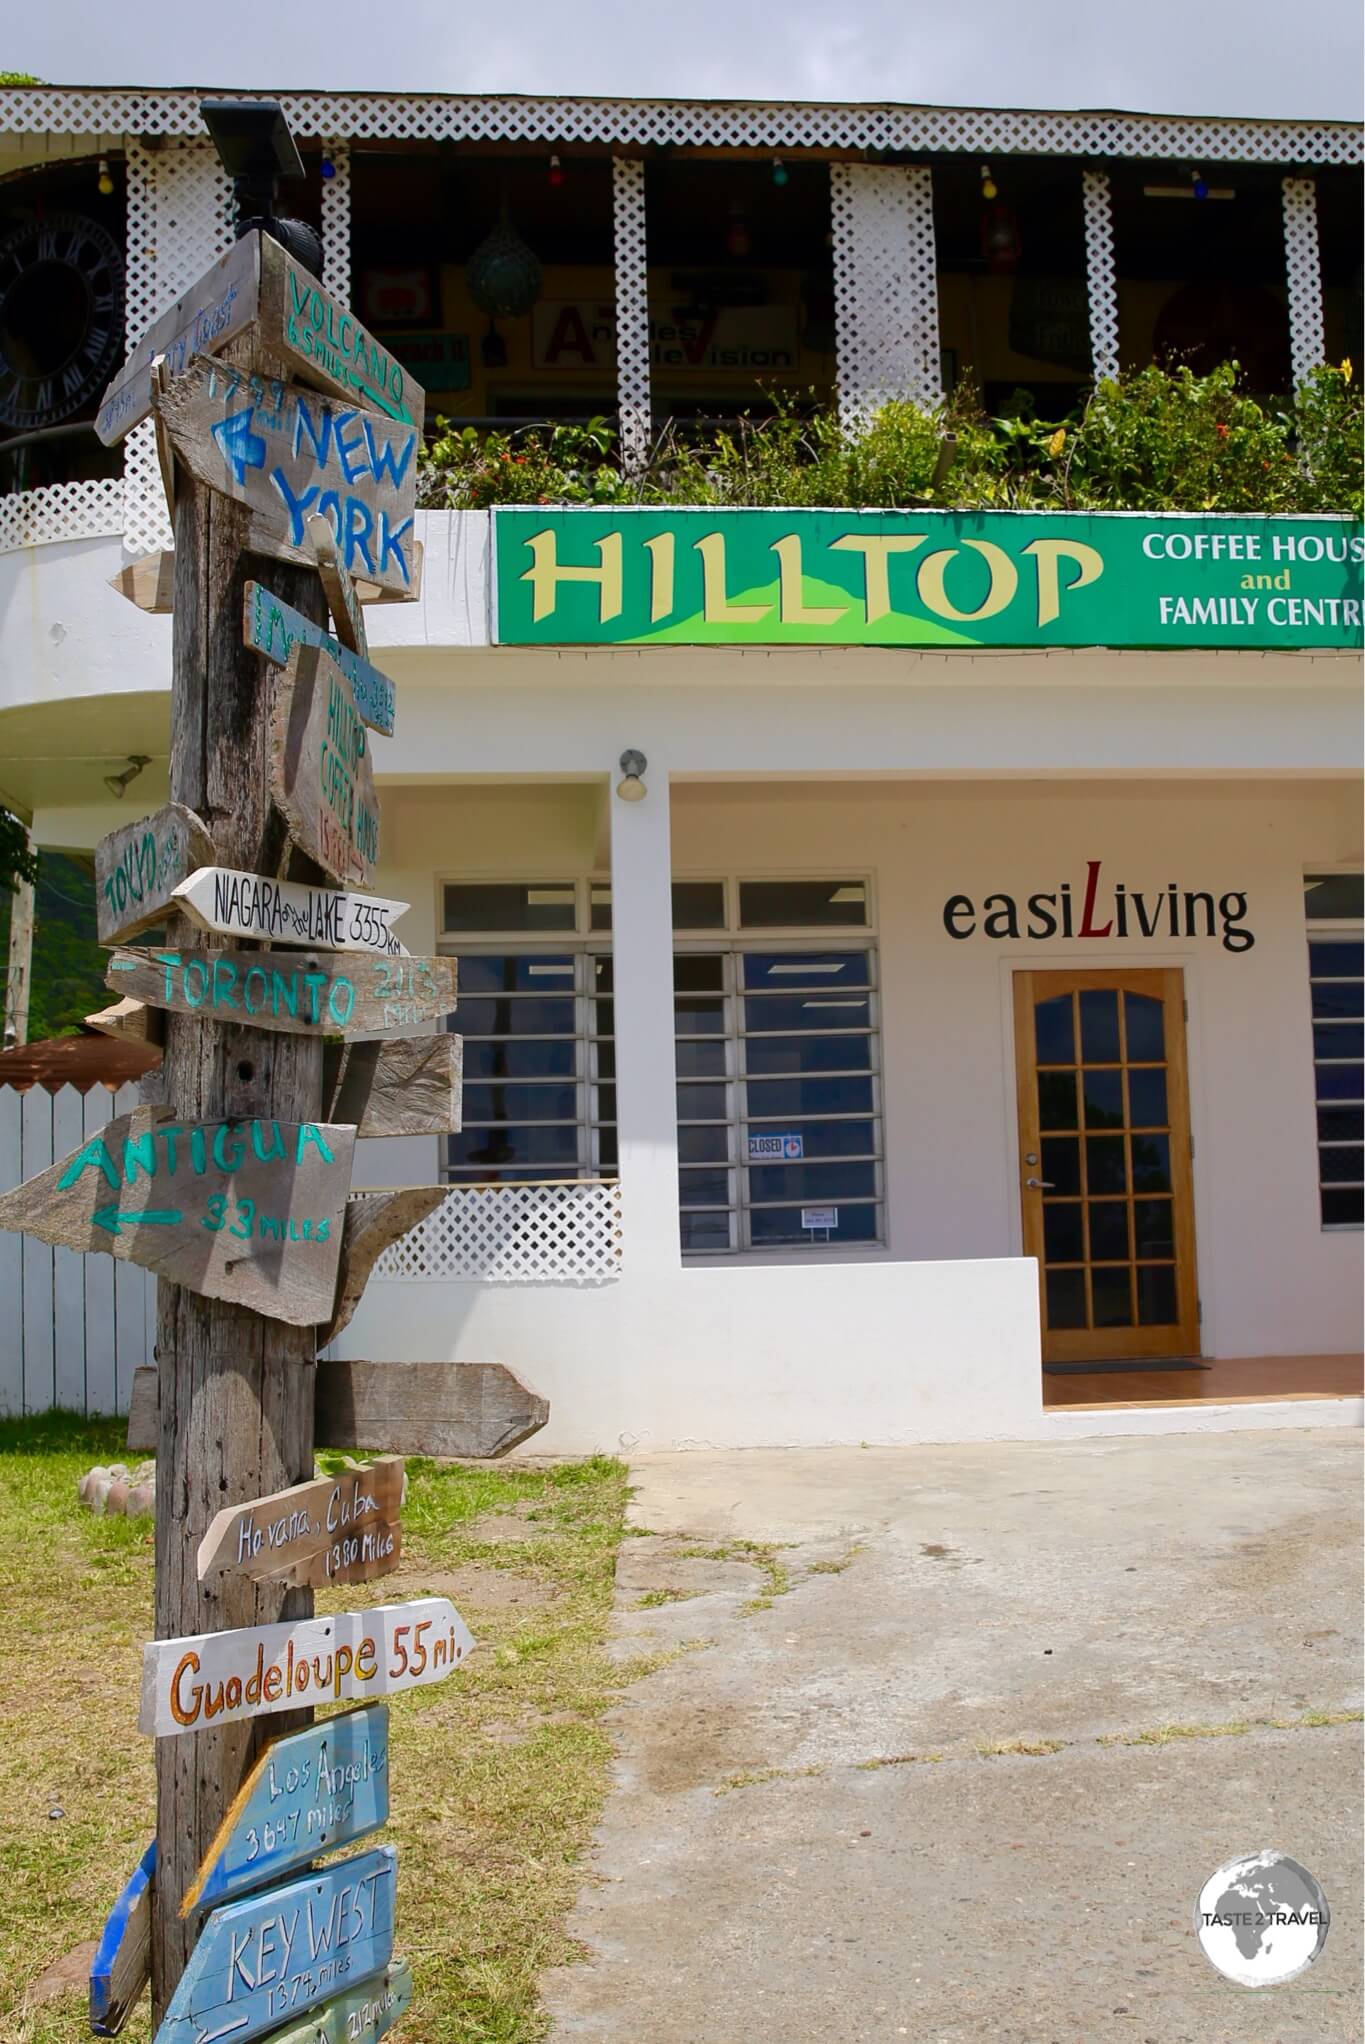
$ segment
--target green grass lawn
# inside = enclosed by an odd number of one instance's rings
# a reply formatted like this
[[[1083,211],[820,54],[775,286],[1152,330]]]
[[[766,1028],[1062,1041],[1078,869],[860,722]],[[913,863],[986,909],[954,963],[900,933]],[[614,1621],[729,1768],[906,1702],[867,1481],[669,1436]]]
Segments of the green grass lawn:
[[[411,1958],[416,1982],[412,2008],[395,2034],[407,2044],[522,2044],[545,2034],[534,1983],[541,1968],[575,1956],[561,1928],[581,1875],[581,1859],[606,1788],[609,1746],[598,1719],[635,1670],[610,1664],[604,1646],[627,1489],[623,1465],[602,1457],[542,1470],[410,1460],[402,1561],[395,1576],[318,1596],[318,1610],[350,1608],[426,1593],[452,1595],[480,1649],[452,1680],[392,1698],[392,1816],[384,1836],[400,1850],[396,1951]],[[75,1946],[94,1939],[154,1830],[152,1742],[135,1731],[142,1645],[152,1632],[152,1522],[93,1518],[76,1500],[77,1479],[92,1463],[123,1459],[122,1426],[53,1417],[0,1423],[0,1999],[0,2037],[8,2044],[72,2044],[89,2036],[85,1988],[27,2007],[24,1991]],[[132,2044],[146,2044],[151,2017],[145,1996],[123,2035]]]

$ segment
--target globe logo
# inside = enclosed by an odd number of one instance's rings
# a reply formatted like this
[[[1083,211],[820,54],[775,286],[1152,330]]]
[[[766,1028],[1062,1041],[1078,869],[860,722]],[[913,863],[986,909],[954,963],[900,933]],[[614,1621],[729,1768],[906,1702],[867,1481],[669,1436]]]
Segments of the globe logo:
[[[1331,1916],[1322,1888],[1306,1867],[1279,1851],[1265,1850],[1253,1856],[1229,1861],[1217,1869],[1202,1887],[1195,1908],[1195,1932],[1207,1959],[1226,1978],[1246,1988],[1273,1987],[1293,1979],[1318,1958],[1327,1936]]]

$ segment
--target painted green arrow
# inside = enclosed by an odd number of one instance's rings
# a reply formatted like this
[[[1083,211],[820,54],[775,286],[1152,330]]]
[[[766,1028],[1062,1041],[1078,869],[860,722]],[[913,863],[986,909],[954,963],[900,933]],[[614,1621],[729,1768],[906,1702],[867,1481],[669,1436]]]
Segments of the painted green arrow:
[[[146,1210],[122,1210],[114,1203],[95,1209],[92,1218],[97,1226],[116,1236],[121,1233],[121,1225],[178,1225],[184,1218],[180,1209]]]

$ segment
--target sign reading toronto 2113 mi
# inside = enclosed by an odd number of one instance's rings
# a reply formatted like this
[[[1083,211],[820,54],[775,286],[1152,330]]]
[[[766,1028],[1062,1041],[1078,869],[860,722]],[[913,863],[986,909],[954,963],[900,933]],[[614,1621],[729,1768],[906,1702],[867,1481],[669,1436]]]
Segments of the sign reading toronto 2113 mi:
[[[413,589],[414,511],[420,436],[414,428],[329,399],[303,386],[240,371],[210,358],[198,358],[154,402],[180,459],[199,481],[245,505],[252,514],[249,546],[277,557],[317,566],[305,524],[310,513],[322,515],[334,529],[339,559],[348,573],[404,595]]]
[[[163,949],[125,948],[115,950],[105,982],[114,990],[167,1011],[290,1033],[342,1035],[353,1040],[375,1039],[396,1028],[438,1034],[456,1005],[457,961],[452,957],[377,956],[371,953],[190,951],[167,947]]]
[[[78,1251],[103,1250],[203,1295],[230,1301],[294,1325],[324,1323],[331,1314],[355,1141],[355,1127],[251,1119],[181,1123],[162,1108],[142,1108],[114,1119],[67,1158],[0,1198],[0,1226]]]
[[[179,1907],[181,1917],[276,1881],[325,1852],[332,1852],[385,1825],[389,1814],[389,1712],[386,1703],[354,1708],[269,1743],[246,1775]]]
[[[344,672],[322,649],[301,644],[294,645],[287,667],[277,683],[271,729],[272,794],[296,844],[338,882],[369,885],[379,853],[379,810],[365,728]]]
[[[158,2031],[155,2044],[243,2044],[388,1966],[393,1946],[397,1855],[393,1846],[380,1846],[291,1881],[224,1905],[208,1914]]]

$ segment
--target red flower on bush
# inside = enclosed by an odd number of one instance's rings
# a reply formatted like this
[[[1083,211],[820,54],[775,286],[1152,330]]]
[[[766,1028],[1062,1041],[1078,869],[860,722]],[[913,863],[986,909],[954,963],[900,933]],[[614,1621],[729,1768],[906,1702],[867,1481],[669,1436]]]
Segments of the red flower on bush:
[[[1229,429],[1226,423],[1220,421],[1216,423],[1216,431],[1220,438],[1226,439],[1228,437]]]

